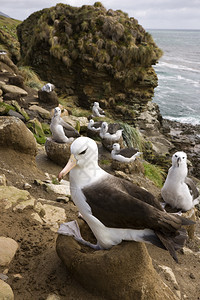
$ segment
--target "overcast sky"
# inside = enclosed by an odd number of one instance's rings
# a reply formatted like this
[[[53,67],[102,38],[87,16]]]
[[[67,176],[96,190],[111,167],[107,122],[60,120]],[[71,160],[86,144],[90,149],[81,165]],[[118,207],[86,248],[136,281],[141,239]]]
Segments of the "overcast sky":
[[[200,29],[200,0],[103,0],[99,1],[104,5],[106,9],[110,8],[114,10],[119,9],[129,14],[129,17],[133,17],[137,19],[139,23],[146,29]],[[58,3],[63,3],[79,7],[85,4],[89,4],[93,5],[96,1],[84,0],[68,0],[64,1],[44,0],[0,0],[0,11],[15,19],[24,20],[31,14],[36,11],[49,7],[54,6]]]

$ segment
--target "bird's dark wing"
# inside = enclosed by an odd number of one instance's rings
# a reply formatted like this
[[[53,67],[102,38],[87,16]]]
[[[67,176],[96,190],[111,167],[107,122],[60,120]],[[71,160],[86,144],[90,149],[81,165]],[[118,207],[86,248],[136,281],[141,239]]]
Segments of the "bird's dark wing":
[[[199,196],[199,192],[195,184],[191,178],[187,177],[185,178],[185,182],[188,186],[191,191],[191,193],[193,197],[193,199],[195,199]]]
[[[84,188],[83,191],[87,202],[90,206],[94,215],[107,227],[122,228],[130,228],[139,229],[150,228],[162,232],[175,232],[181,225],[181,220],[150,204],[157,201],[150,199],[154,196],[139,187],[135,186],[130,191],[130,187],[120,188],[120,180],[114,183],[111,175],[103,181]],[[114,177],[114,179],[120,179],[115,177]],[[128,189],[129,191],[132,193],[128,193]]]
[[[99,121],[100,122],[94,122],[93,126],[92,127],[96,128],[100,128],[103,122]]]
[[[151,198],[154,196],[136,186],[132,186],[132,191],[129,185],[124,188],[121,188],[123,183],[120,179],[110,175],[108,176],[102,181],[86,187],[82,189],[82,191],[86,198],[87,202],[91,208],[93,215],[103,223],[106,227],[115,228],[143,229],[148,228],[153,230],[160,241],[162,246],[166,248],[174,259],[178,262],[176,254],[177,249],[183,248],[187,236],[180,226],[193,224],[195,223],[191,221],[176,215],[170,214],[152,205],[155,201]],[[159,243],[152,240],[152,238],[147,236],[146,240],[160,247]],[[127,193],[128,189],[131,193]]]
[[[108,125],[108,132],[111,134],[115,134],[117,130],[121,129],[121,126],[117,123],[111,123],[109,124]]]
[[[98,110],[100,114],[105,114],[104,110],[99,107]]]
[[[67,123],[61,118],[60,119],[60,123],[63,127],[65,134],[67,137],[79,137],[80,135],[77,130],[75,130],[72,126]]]
[[[125,149],[120,149],[120,150],[117,154],[121,155],[128,158],[132,157],[132,156],[138,152],[138,150],[133,148],[123,148]]]

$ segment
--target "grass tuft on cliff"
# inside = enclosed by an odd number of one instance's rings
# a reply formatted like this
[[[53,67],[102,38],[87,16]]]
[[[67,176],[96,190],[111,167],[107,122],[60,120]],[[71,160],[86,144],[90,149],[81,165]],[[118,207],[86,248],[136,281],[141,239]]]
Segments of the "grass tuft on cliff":
[[[25,80],[25,84],[28,86],[37,90],[41,89],[44,84],[44,82],[40,80],[39,76],[34,71],[31,67],[27,66],[22,66],[18,68],[20,72],[21,73]]]
[[[11,58],[15,63],[19,61],[20,57],[20,45],[18,41],[16,28],[21,22],[21,21],[10,18],[0,15],[0,49],[3,50],[7,51]]]
[[[145,172],[145,176],[151,180],[152,181],[153,181],[156,186],[160,188],[163,186],[164,178],[165,174],[164,172],[159,166],[150,164],[151,163],[144,162],[143,164]]]
[[[84,5],[81,7],[74,7],[60,3],[53,7],[34,13],[26,20],[18,26],[18,35],[21,45],[22,57],[24,64],[34,64],[35,67],[40,64],[40,60],[36,56],[35,51],[37,47],[45,44],[45,48],[48,49],[51,56],[61,61],[65,64],[67,69],[70,69],[73,64],[81,61],[81,64],[89,64],[96,68],[105,70],[114,76],[119,77],[123,81],[127,80],[126,85],[130,86],[135,82],[139,80],[142,75],[142,81],[144,77],[141,72],[141,67],[147,68],[156,63],[161,56],[162,52],[155,43],[151,35],[133,18],[129,18],[128,14],[121,11],[106,10],[104,6],[99,1],[92,5]],[[134,69],[134,74],[129,72]],[[27,31],[31,31],[31,36]]]

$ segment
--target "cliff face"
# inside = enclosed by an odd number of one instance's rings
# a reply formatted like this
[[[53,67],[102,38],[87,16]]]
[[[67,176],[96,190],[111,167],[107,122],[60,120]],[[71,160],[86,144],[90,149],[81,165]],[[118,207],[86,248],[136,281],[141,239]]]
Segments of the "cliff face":
[[[89,108],[94,101],[99,101],[102,107],[106,107],[115,118],[119,118],[126,122],[133,124],[133,118],[136,119],[146,108],[148,101],[152,99],[154,89],[157,85],[157,77],[152,67],[157,61],[162,54],[162,52],[155,44],[150,34],[143,29],[134,18],[129,18],[127,14],[120,11],[106,10],[99,1],[92,6],[84,6],[77,8],[62,4],[35,13],[18,26],[18,36],[21,47],[21,55],[23,64],[30,65],[35,69],[42,79],[54,83],[59,90],[69,96],[73,95],[77,96],[78,104],[85,108]]]
[[[20,57],[20,53],[19,48],[20,48],[19,43],[17,37],[17,33],[16,28],[21,22],[21,21],[9,18],[8,16],[4,15],[0,15],[0,50],[6,51],[12,60],[16,63],[19,61]]]

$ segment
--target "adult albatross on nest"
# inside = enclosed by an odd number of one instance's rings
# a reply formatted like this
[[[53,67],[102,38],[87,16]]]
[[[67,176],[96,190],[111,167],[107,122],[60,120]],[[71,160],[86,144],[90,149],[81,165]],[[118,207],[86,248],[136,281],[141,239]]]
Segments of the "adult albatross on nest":
[[[82,239],[80,232],[76,232],[77,223],[73,222],[75,226],[71,226],[72,223],[66,223],[59,229],[58,233],[70,235],[73,235],[77,241],[91,246],[96,249],[107,249],[122,242],[124,240],[132,240],[140,242],[145,242],[153,244],[164,249],[168,249],[173,258],[177,261],[176,250],[183,247],[186,236],[185,231],[181,229],[182,225],[194,224],[194,222],[177,215],[170,214],[164,211],[160,204],[152,194],[128,181],[121,179],[109,174],[99,167],[98,162],[98,149],[95,141],[86,137],[79,137],[71,144],[71,156],[68,163],[58,176],[60,181],[70,170],[70,186],[72,199],[78,208],[83,218],[87,223],[97,239],[97,245],[90,244]]]
[[[162,189],[161,188],[161,193],[163,200],[173,208],[182,209],[180,210],[187,211],[189,210],[199,203],[199,192],[196,187],[193,181],[187,176],[188,172],[187,163],[187,156],[185,152],[179,151],[172,156],[172,165],[169,170],[166,180]]]
[[[102,139],[104,139],[108,140],[112,142],[118,141],[122,136],[122,133],[123,129],[120,129],[120,125],[116,123],[107,125],[109,124],[107,122],[103,122],[101,125],[100,133],[99,134]]]
[[[50,129],[52,133],[52,138],[55,142],[62,143],[68,143],[73,141],[75,137],[79,137],[81,135],[75,129],[64,121],[61,117],[61,109],[58,107],[57,106],[54,110],[54,115],[51,120]]]
[[[111,152],[111,157],[115,160],[126,163],[129,163],[135,161],[136,157],[142,154],[142,152],[140,152],[132,147],[128,148],[120,149],[120,144],[118,143],[114,143],[113,146],[113,150]]]

